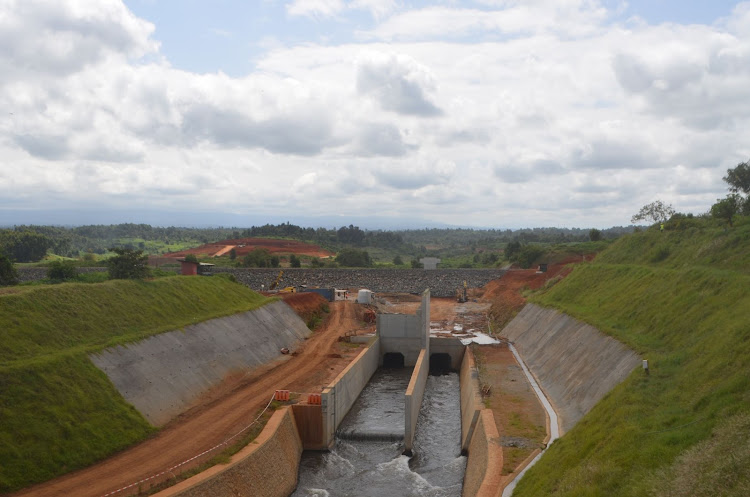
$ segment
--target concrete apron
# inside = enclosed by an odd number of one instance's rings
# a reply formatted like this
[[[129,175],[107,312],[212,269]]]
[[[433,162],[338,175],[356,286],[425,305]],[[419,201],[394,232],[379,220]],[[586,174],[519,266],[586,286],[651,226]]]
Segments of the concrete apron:
[[[546,442],[547,447],[560,436],[559,422],[557,414],[552,405],[527,367],[517,350],[512,344],[508,343],[509,348],[522,368],[522,369],[534,391],[545,409],[547,416],[547,428],[548,438]],[[544,452],[540,451],[515,477],[503,490],[502,497],[510,497],[514,490],[518,481],[523,477],[527,470],[533,466],[542,456]]]

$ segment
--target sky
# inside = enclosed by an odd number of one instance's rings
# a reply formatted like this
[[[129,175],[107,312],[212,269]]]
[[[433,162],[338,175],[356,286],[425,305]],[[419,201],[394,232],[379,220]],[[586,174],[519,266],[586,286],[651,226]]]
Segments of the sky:
[[[386,0],[94,0],[0,0],[0,225],[147,223],[157,225],[245,227],[286,221],[307,226],[382,228],[457,226],[485,228],[557,227],[602,228],[626,225],[641,206],[659,199],[681,212],[701,214],[726,193],[725,170],[750,159],[750,2],[651,0],[493,0],[431,2]]]

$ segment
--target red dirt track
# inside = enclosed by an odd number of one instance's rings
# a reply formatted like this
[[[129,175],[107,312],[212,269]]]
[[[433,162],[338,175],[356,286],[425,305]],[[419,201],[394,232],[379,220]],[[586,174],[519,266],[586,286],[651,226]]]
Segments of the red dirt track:
[[[313,257],[329,257],[335,254],[316,245],[294,240],[277,239],[255,238],[246,238],[242,239],[232,239],[203,245],[199,247],[171,253],[165,254],[164,257],[183,257],[189,254],[199,255],[214,256],[222,255],[234,248],[238,257],[241,257],[257,248],[266,249],[271,253],[278,254],[288,254],[305,255]]]
[[[222,442],[249,424],[266,405],[276,389],[284,389],[304,393],[317,393],[350,363],[360,350],[337,342],[345,332],[362,329],[362,309],[352,302],[335,302],[329,304],[331,313],[321,327],[294,351],[294,356],[283,356],[273,363],[250,373],[225,378],[224,383],[205,396],[198,405],[171,422],[153,437],[92,466],[21,491],[12,495],[19,496],[100,497],[172,467]],[[320,296],[313,293],[314,297],[297,298],[299,306],[306,308]],[[118,497],[135,494],[137,486],[128,491],[113,494]]]

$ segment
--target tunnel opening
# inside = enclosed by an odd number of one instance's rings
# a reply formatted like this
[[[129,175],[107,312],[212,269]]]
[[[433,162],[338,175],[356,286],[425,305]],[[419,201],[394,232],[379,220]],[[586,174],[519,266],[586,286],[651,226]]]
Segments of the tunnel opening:
[[[405,362],[404,355],[400,353],[389,352],[384,354],[383,359],[383,368],[405,368]]]
[[[436,353],[430,355],[429,370],[429,375],[440,375],[447,374],[453,371],[452,367],[451,356],[447,353]]]

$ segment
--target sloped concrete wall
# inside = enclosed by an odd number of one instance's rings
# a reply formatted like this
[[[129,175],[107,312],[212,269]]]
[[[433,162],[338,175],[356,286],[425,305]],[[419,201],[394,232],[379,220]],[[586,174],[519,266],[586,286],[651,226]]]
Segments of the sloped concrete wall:
[[[111,348],[90,356],[95,365],[105,372],[125,399],[132,404],[154,425],[162,425],[187,408],[203,393],[220,382],[229,373],[235,370],[255,368],[281,356],[280,349],[285,347],[293,350],[298,342],[311,334],[305,324],[290,307],[282,302],[274,302],[253,311],[211,320],[174,331],[160,334],[136,343]]]
[[[552,309],[547,309],[528,303],[519,314],[504,329],[501,334],[513,343],[551,402],[560,417],[561,433],[568,431],[608,392],[627,377],[633,369],[641,364],[640,358],[623,344],[585,323]]]
[[[290,409],[286,407],[275,412],[260,435],[246,447],[232,457],[228,464],[215,466],[187,480],[156,494],[155,497],[281,497],[286,497],[293,492],[297,484],[298,470],[302,452],[302,444]]]

